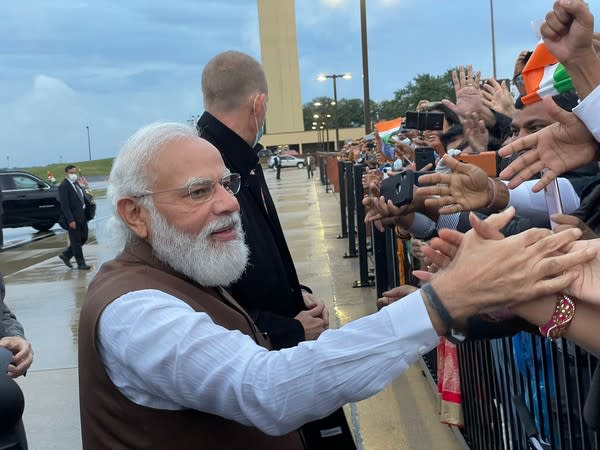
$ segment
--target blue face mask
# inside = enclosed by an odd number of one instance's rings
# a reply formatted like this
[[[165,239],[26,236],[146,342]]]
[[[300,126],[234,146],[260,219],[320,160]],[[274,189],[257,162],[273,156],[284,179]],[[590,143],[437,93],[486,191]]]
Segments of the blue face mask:
[[[263,120],[263,122],[260,128],[259,128],[255,110],[256,102],[257,98],[258,100],[259,93],[255,98],[253,102],[253,111],[255,123],[257,131],[256,133],[254,142],[252,146],[254,148],[258,143],[264,133],[265,124],[265,120]],[[265,114],[266,112],[266,100],[265,102]]]

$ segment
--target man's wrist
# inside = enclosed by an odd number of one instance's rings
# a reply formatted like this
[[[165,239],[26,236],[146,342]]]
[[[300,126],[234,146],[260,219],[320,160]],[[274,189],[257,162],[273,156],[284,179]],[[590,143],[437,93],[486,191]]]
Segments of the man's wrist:
[[[591,47],[590,50],[568,62],[563,63],[571,78],[574,86],[580,99],[582,100],[593,91],[596,86],[600,85],[600,59]]]

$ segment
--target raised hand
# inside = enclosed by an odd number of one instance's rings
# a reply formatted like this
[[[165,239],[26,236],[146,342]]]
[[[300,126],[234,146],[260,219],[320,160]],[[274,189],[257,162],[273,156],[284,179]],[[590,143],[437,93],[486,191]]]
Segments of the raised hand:
[[[483,102],[479,87],[480,79],[480,73],[473,74],[472,66],[468,65],[465,74],[465,67],[459,66],[459,72],[453,71],[452,78],[455,90],[457,100],[455,104],[445,98],[442,103],[453,111],[460,117],[461,121],[468,118],[471,113],[475,112],[479,113],[488,126],[493,126],[495,122],[494,116],[490,109],[485,106]]]
[[[559,0],[554,3],[553,10],[546,15],[545,21],[540,30],[546,46],[560,62],[564,64],[571,77],[574,86],[580,98],[584,99],[594,88],[600,84],[600,60],[597,53],[597,37],[593,33],[594,19],[587,6],[582,0]]]
[[[515,114],[514,100],[505,81],[500,84],[493,78],[489,78],[484,84],[481,93],[484,105],[488,108],[511,117]]]
[[[563,110],[549,97],[543,98],[544,105],[550,115],[556,122],[532,134],[516,140],[502,148],[498,152],[500,156],[506,157],[524,150],[529,150],[519,157],[500,173],[500,178],[510,180],[508,187],[512,189],[533,176],[541,172],[544,167],[548,169],[537,183],[532,188],[533,192],[539,192],[554,179],[566,172],[581,166],[594,160],[598,143],[575,114]]]
[[[546,15],[545,20],[540,29],[541,34],[548,49],[556,58],[564,64],[568,64],[595,54],[592,44],[594,32],[594,18],[583,0],[559,0],[554,3],[553,10]]]
[[[463,121],[464,136],[469,146],[463,152],[470,153],[479,153],[487,150],[489,138],[489,133],[483,120],[480,120],[480,115],[476,112],[472,112],[470,116]]]

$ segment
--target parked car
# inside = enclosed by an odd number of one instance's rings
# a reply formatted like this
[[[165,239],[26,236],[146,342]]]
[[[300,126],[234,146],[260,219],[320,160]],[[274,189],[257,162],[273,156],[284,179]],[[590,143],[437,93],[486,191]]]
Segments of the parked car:
[[[281,167],[283,168],[288,167],[292,167],[303,168],[306,164],[305,160],[297,157],[284,155],[280,155],[279,157],[281,160]],[[269,168],[273,168],[275,165],[275,156],[269,157],[268,166]]]
[[[46,231],[53,227],[58,221],[60,213],[60,204],[58,198],[58,189],[39,178],[26,172],[18,171],[1,171],[0,176],[0,184],[3,201],[2,228],[12,228],[29,226],[41,231]]]

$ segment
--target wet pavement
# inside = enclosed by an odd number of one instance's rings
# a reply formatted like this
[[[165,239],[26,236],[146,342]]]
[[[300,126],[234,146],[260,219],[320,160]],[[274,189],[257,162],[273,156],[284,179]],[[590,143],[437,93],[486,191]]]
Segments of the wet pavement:
[[[31,449],[81,449],[77,383],[77,334],[79,310],[87,287],[100,263],[110,258],[116,252],[105,245],[109,237],[103,227],[110,212],[106,200],[98,197],[98,207],[89,242],[84,248],[86,259],[93,269],[87,272],[67,269],[57,256],[67,244],[67,234],[58,227],[49,237],[27,244],[14,247],[0,253],[0,269],[5,275],[7,287],[6,301],[24,326],[35,353],[34,363],[26,377],[18,379],[27,399],[24,419]],[[358,260],[341,258],[347,248],[347,240],[335,239],[339,233],[339,206],[337,194],[325,193],[317,178],[307,181],[305,170],[290,168],[282,171],[282,181],[275,180],[275,171],[267,170],[266,175],[302,283],[311,287],[316,294],[325,301],[331,312],[331,327],[336,327],[375,311],[375,288],[352,289],[351,284],[358,276]],[[347,405],[345,410],[360,449],[464,449],[448,426],[440,424],[436,414],[437,402],[430,384],[423,375],[420,366],[416,365],[378,395],[359,403]],[[14,231],[23,240],[32,235],[31,231],[20,229]]]

